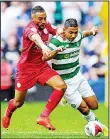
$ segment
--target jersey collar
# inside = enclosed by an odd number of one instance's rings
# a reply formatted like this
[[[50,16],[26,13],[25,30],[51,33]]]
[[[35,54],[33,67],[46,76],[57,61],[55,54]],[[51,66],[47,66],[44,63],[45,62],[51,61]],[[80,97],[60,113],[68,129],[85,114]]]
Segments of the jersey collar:
[[[78,35],[77,36],[72,42],[67,39],[63,42],[69,43],[73,43],[79,41],[81,39],[81,35],[78,31]]]

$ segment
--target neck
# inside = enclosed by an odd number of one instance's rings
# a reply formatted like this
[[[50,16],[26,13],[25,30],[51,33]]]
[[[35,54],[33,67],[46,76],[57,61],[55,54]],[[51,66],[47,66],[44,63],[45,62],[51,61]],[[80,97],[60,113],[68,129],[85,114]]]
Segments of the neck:
[[[59,36],[65,41],[66,40],[65,33],[64,32]]]

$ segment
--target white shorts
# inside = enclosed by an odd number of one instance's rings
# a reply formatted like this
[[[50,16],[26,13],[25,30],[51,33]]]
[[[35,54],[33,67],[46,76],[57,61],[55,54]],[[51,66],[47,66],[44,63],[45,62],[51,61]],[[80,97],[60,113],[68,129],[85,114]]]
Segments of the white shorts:
[[[67,89],[64,95],[64,97],[69,104],[73,104],[71,105],[75,108],[78,108],[80,105],[82,101],[82,97],[83,98],[95,95],[95,94],[88,83],[88,82],[85,77],[81,74],[81,73],[80,71],[77,75],[70,79],[66,80],[65,81],[67,85]]]

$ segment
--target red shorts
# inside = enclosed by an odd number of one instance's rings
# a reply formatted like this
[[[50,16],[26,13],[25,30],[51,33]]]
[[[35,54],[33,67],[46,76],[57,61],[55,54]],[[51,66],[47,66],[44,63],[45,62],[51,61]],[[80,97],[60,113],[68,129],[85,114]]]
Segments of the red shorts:
[[[35,70],[35,69],[34,67],[32,71],[32,68],[30,72],[29,70],[27,71],[20,71],[18,70],[16,74],[15,89],[19,91],[22,91],[27,90],[32,87],[37,83],[41,84],[42,85],[43,85],[52,77],[56,75],[58,75],[58,74],[55,70],[51,69],[51,67],[47,65],[46,67],[42,68],[39,72]]]

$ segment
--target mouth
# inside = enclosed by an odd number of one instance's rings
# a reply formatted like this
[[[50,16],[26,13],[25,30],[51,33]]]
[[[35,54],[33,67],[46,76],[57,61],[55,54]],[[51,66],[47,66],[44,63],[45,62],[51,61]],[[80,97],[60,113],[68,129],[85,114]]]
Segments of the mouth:
[[[69,38],[70,41],[72,41],[76,38]]]
[[[42,24],[41,23],[40,28],[45,28],[45,25],[47,24]]]

